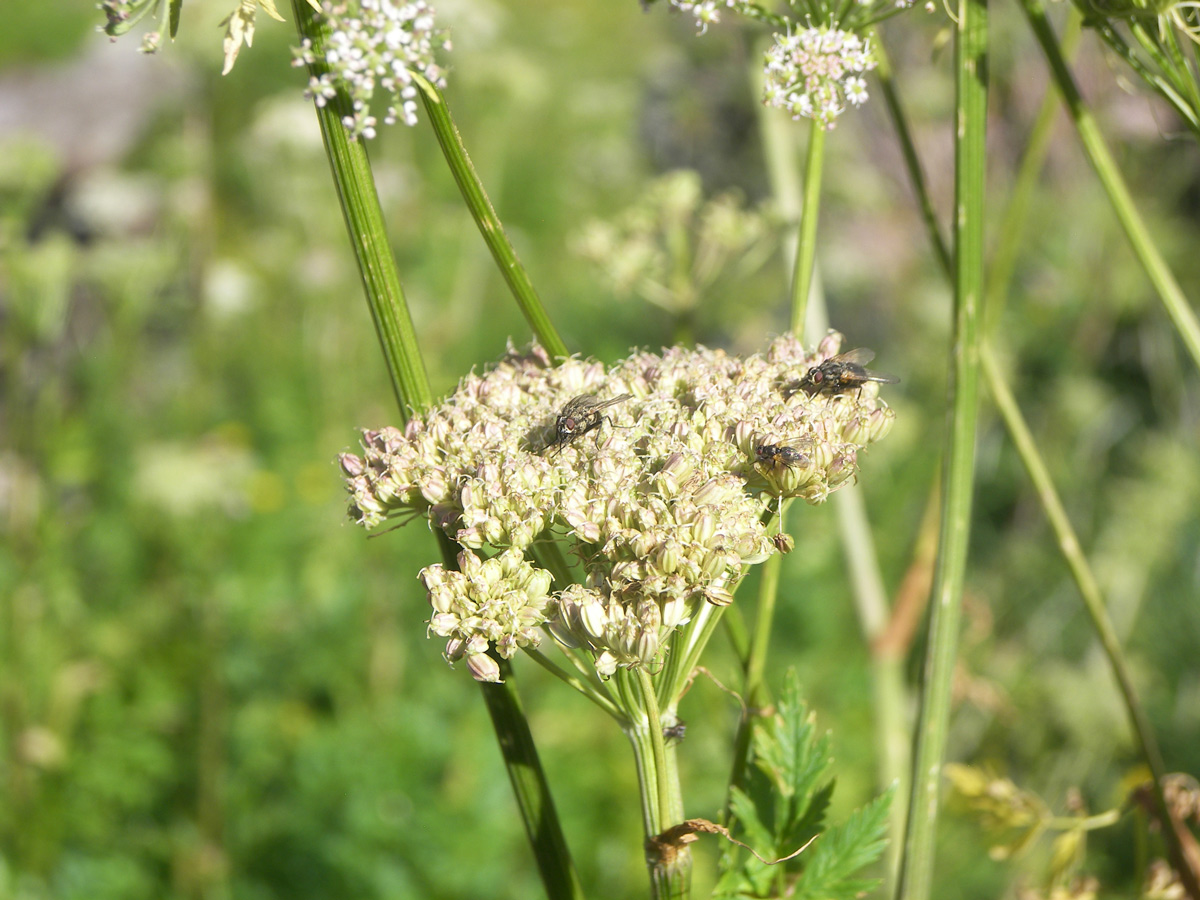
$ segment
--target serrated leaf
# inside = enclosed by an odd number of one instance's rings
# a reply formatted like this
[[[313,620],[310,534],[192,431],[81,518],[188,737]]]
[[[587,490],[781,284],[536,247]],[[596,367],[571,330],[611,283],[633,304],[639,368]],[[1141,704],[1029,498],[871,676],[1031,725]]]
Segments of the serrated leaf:
[[[795,897],[816,900],[852,900],[878,883],[877,879],[852,878],[860,869],[879,858],[885,846],[888,815],[893,792],[889,790],[852,814],[846,822],[825,831],[805,856],[806,865],[796,887]]]
[[[769,859],[775,857],[774,834],[762,821],[759,808],[748,794],[736,787],[730,789],[730,809],[737,822],[739,837],[761,855]]]
[[[785,855],[795,848],[802,845],[821,831],[836,782],[832,781],[814,793],[803,816],[792,822],[781,837],[780,843],[781,855]],[[789,867],[794,869],[803,862],[803,857],[789,862]]]
[[[170,0],[168,10],[168,19],[169,25],[168,32],[171,39],[174,40],[178,30],[183,0]]]
[[[828,735],[816,738],[815,718],[801,697],[799,681],[792,669],[787,676],[775,719],[774,728],[756,730],[754,745],[758,761],[778,784],[781,797],[775,830],[780,839],[795,832],[798,823],[805,818],[820,781],[832,764]]]

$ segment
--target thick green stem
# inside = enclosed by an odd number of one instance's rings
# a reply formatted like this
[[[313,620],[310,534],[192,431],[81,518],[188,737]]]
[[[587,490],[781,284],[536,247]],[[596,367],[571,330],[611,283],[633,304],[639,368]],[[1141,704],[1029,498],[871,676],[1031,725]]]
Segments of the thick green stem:
[[[382,212],[364,143],[351,139],[341,120],[350,110],[348,98],[340,91],[337,96],[316,110],[334,182],[342,208],[369,306],[402,417],[406,420],[411,410],[425,408],[431,404],[432,396],[413,325],[387,235]],[[328,30],[305,0],[293,0],[293,9],[301,39],[310,39],[320,61]],[[324,62],[309,66],[310,74],[317,77],[328,68]]]
[[[552,900],[580,900],[584,895],[565,837],[517,689],[511,663],[492,654],[500,667],[502,681],[497,684],[480,683],[480,689],[489,713],[522,820],[548,897]],[[457,570],[457,545],[439,530],[435,531],[444,566],[449,570]]]
[[[986,0],[959,0],[956,27],[956,108],[954,240],[955,312],[948,405],[950,409],[940,539],[931,604],[930,637],[925,666],[905,843],[897,895],[905,900],[926,900],[931,896],[941,775],[950,715],[951,687],[956,656],[972,505],[979,362],[978,310],[983,288],[983,246],[988,27]]]
[[[334,181],[402,418],[407,418],[410,410],[427,408],[433,401],[395,261],[388,242],[381,208],[363,142],[351,140],[340,119],[349,111],[349,100],[341,92],[328,103],[316,109]],[[503,684],[481,686],[527,832],[548,896],[557,900],[577,900],[583,894],[518,695],[508,662],[500,659]],[[329,31],[305,0],[293,0],[293,10],[301,38],[311,40],[319,60]],[[439,530],[439,545],[446,568],[457,568],[456,546]],[[323,62],[309,67],[314,76],[322,75]]]
[[[1135,253],[1155,288],[1193,361],[1200,369],[1200,323],[1153,241],[1104,141],[1094,117],[1084,102],[1069,70],[1040,0],[1022,0],[1022,5],[1035,35],[1047,58],[1055,82],[1072,118],[1086,153],[1108,195],[1114,210]]]
[[[802,338],[807,308],[812,287],[815,264],[816,238],[820,200],[825,142],[825,130],[815,121],[809,129],[809,140],[806,161],[803,204],[799,226],[792,291],[791,329],[798,338]]]
[[[512,786],[547,895],[552,900],[577,900],[584,896],[562,829],[518,693],[511,665],[507,660],[499,659],[502,682],[497,684],[481,684],[480,689],[498,738]]]
[[[453,121],[444,98],[434,85],[418,77],[422,100],[444,156],[466,203],[502,275],[530,327],[543,347],[554,357],[567,357],[566,346],[552,324],[527,272],[520,262],[486,193]]]

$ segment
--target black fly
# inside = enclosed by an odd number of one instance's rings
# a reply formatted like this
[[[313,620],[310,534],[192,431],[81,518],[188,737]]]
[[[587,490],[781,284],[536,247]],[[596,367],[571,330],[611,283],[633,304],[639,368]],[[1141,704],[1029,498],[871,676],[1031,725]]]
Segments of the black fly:
[[[868,382],[890,383],[898,383],[900,378],[870,371],[864,367],[875,357],[874,351],[864,348],[857,348],[830,358],[809,369],[797,387],[810,395],[823,394],[837,395],[861,387]]]
[[[799,465],[807,464],[809,460],[805,454],[798,450],[788,446],[773,444],[762,444],[755,448],[758,462],[774,467],[781,466],[785,468],[792,468]]]
[[[555,426],[555,434],[550,446],[557,447],[559,451],[575,439],[597,428],[605,421],[612,423],[610,418],[601,414],[604,409],[633,397],[628,392],[609,399],[601,401],[592,395],[580,395],[568,401],[562,408],[556,419]]]

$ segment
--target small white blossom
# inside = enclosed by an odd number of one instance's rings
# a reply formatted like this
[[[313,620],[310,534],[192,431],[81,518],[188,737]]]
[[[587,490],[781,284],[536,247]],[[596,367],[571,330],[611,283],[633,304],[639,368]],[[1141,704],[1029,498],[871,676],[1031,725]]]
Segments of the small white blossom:
[[[360,0],[356,3],[333,4],[325,0],[322,9],[331,30],[322,61],[330,70],[311,79],[306,94],[321,106],[336,96],[337,88],[345,89],[350,99],[353,113],[343,117],[343,123],[353,136],[368,139],[376,135],[377,119],[368,112],[376,91],[382,91],[390,100],[384,119],[386,125],[399,121],[411,126],[416,123],[416,88],[413,82],[413,72],[419,74],[438,87],[445,87],[444,71],[434,62],[434,47],[450,48],[445,35],[436,28],[433,9],[423,0],[401,3],[390,0]],[[294,65],[315,65],[319,60],[307,38],[294,53]]]

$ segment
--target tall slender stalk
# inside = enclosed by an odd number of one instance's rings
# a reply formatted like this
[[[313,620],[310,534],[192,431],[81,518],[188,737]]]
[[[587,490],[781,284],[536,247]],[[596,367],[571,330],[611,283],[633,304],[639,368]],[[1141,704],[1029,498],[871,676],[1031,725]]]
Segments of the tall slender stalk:
[[[363,283],[365,293],[402,417],[407,419],[411,410],[426,408],[432,403],[432,396],[416,336],[387,234],[376,188],[363,142],[351,140],[341,118],[349,112],[349,99],[340,91],[337,96],[316,111],[332,174]],[[306,0],[293,0],[292,5],[301,39],[311,39],[315,48],[324,46],[328,31]],[[319,76],[327,64],[319,63],[309,66],[312,76]]]
[[[807,148],[802,211],[798,231],[798,239],[792,288],[791,329],[798,338],[802,339],[807,309],[812,288],[815,265],[816,239],[822,181],[825,143],[825,131],[817,122],[811,122],[809,129],[809,139]]]
[[[1200,323],[1151,237],[1104,141],[1094,117],[1082,98],[1068,67],[1040,0],[1021,0],[1022,7],[1051,68],[1052,75],[1082,142],[1084,150],[1105,190],[1134,251],[1159,295],[1173,323],[1196,366],[1200,369]]]
[[[951,683],[956,656],[971,516],[978,392],[979,344],[978,309],[983,293],[983,249],[988,25],[986,0],[959,0],[955,35],[956,107],[954,253],[955,311],[949,395],[950,414],[939,550],[931,601],[930,639],[925,666],[906,837],[897,896],[909,900],[926,900],[931,894],[940,783],[950,712]]]
[[[432,404],[432,395],[388,238],[369,161],[362,142],[351,140],[341,120],[349,110],[349,100],[341,92],[328,103],[316,109],[335,184],[370,308],[402,417]],[[480,685],[547,894],[554,900],[578,900],[582,891],[509,667],[501,665],[508,677],[499,685]],[[329,31],[306,0],[293,0],[292,6],[301,39],[309,38],[316,49],[324,46]],[[442,532],[437,532],[444,565],[455,568],[457,547]],[[323,62],[309,67],[319,77]],[[542,343],[554,351],[546,339]]]
[[[488,197],[468,154],[443,96],[433,84],[417,76],[425,109],[444,156],[466,203],[504,279],[528,323],[542,346],[554,357],[567,357],[567,348],[551,322],[527,272],[519,260]]]

